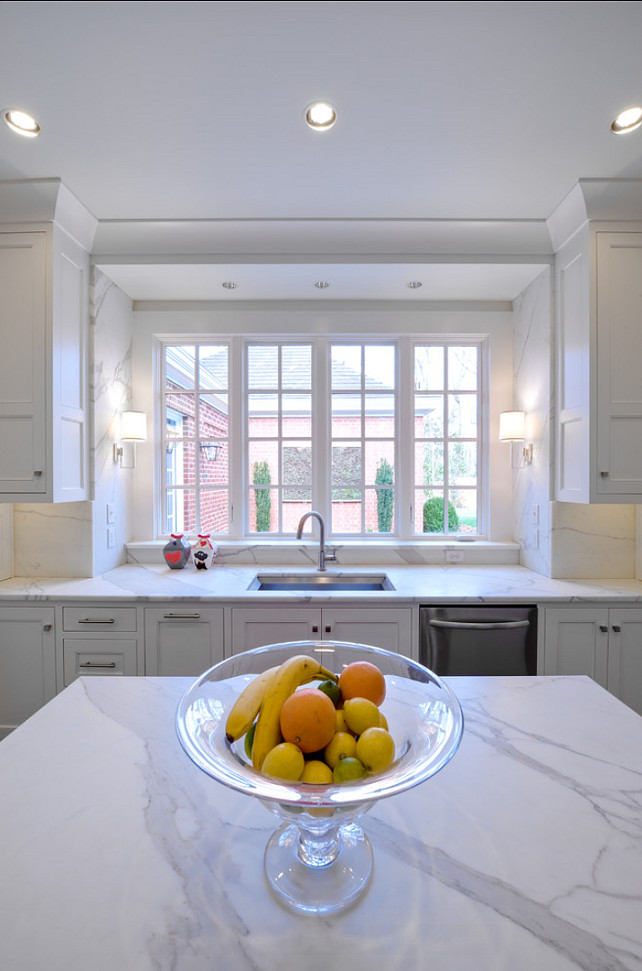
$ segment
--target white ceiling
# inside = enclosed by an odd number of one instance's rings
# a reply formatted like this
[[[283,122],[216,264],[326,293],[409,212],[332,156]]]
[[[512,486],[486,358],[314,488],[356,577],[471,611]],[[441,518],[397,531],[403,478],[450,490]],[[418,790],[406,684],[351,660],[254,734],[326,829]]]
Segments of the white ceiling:
[[[435,225],[459,237],[452,251],[477,253],[474,225],[520,227],[541,239],[546,219],[580,178],[642,178],[642,130],[619,138],[608,130],[615,112],[642,99],[640,60],[642,3],[366,2],[292,3],[4,2],[0,4],[0,107],[20,107],[33,113],[43,128],[39,139],[22,139],[0,125],[0,180],[59,177],[99,220],[96,251],[117,261],[125,290],[137,299],[213,299],[309,299],[310,276],[316,278],[315,227],[324,240],[323,278],[333,277],[328,291],[314,291],[311,298],[452,299],[453,264],[421,267]],[[181,242],[181,252],[196,251],[180,232],[188,220],[197,237],[207,224],[230,236],[229,264],[131,269],[126,264],[142,257],[125,242],[139,221]],[[530,261],[519,266],[499,259],[493,271],[461,265],[460,298],[512,299]],[[318,97],[335,104],[339,120],[328,133],[312,133],[303,122],[304,107]],[[361,261],[368,248],[368,220],[377,220],[378,253],[398,254],[399,266]],[[294,247],[292,231],[305,221],[309,243]],[[549,249],[530,250],[533,275]],[[221,276],[243,284],[229,295],[220,289]],[[399,293],[409,279],[423,279],[421,291]],[[239,252],[257,254],[256,260],[235,261]],[[262,243],[265,227],[275,227],[268,244]]]

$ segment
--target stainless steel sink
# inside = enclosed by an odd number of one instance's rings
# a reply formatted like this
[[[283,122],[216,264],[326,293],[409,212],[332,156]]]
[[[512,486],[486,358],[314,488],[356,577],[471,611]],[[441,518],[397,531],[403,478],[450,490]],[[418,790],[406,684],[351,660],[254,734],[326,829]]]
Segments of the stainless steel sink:
[[[394,587],[385,574],[339,574],[327,573],[305,574],[268,574],[262,573],[255,577],[248,589],[260,591],[327,591],[375,591],[394,590]]]

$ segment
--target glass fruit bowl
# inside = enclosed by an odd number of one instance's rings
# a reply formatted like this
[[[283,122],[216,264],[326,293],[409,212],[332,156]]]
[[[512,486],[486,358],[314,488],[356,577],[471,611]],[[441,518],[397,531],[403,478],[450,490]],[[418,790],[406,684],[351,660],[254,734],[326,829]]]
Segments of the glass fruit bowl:
[[[450,688],[428,669],[401,655],[365,645],[332,641],[301,641],[267,646],[231,657],[204,673],[185,693],[178,706],[176,724],[179,741],[192,761],[211,777],[232,788],[258,799],[283,822],[268,841],[263,862],[269,886],[284,905],[301,914],[334,914],[351,906],[368,887],[373,867],[373,852],[368,838],[356,822],[376,801],[418,785],[440,770],[456,754],[463,728],[463,716],[458,700]],[[395,760],[387,770],[348,783],[315,785],[284,781],[270,777],[254,769],[245,752],[243,737],[230,744],[225,731],[226,717],[239,694],[255,675],[279,664],[295,654],[307,654],[338,675],[354,660],[367,660],[376,665],[386,678],[386,696],[381,708],[395,742]]]

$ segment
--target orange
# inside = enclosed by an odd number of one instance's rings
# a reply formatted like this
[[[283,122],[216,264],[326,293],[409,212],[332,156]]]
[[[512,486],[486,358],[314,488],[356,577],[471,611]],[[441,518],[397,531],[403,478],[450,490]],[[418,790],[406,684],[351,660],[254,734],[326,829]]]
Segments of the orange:
[[[339,678],[339,687],[344,701],[355,697],[364,698],[371,701],[378,706],[383,702],[386,694],[386,685],[384,677],[380,670],[373,663],[366,661],[355,661],[345,667]]]
[[[304,753],[316,752],[325,748],[335,734],[336,722],[336,710],[330,698],[316,688],[305,688],[295,692],[287,698],[282,707],[280,717],[280,726],[283,739],[296,745]]]

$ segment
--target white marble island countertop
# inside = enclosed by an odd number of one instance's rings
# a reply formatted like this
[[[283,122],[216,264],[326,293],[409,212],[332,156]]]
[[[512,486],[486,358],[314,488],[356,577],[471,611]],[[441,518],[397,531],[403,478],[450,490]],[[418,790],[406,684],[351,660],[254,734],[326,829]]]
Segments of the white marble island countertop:
[[[3,971],[117,971],[327,969],[406,971],[422,968],[491,971],[619,971],[642,968],[642,719],[587,678],[451,678],[466,718],[462,747],[438,776],[408,792],[377,803],[362,821],[375,849],[375,875],[366,896],[346,914],[324,919],[294,916],[274,901],[263,880],[262,859],[265,842],[278,821],[261,804],[206,777],[187,758],[176,739],[173,715],[189,679],[79,679],[0,744],[3,797],[0,803],[0,935]]]
[[[550,579],[524,567],[503,565],[394,566],[379,564],[340,568],[333,566],[329,574],[387,574],[393,589],[378,591],[337,591],[325,588],[318,591],[260,591],[250,588],[257,574],[287,575],[293,572],[315,574],[314,568],[275,566],[224,566],[217,563],[207,571],[198,571],[189,567],[181,571],[170,570],[163,564],[129,564],[92,578],[38,578],[16,577],[0,582],[0,601],[133,601],[152,603],[156,601],[203,601],[225,603],[303,603],[326,600],[342,603],[372,601],[380,605],[400,603],[488,602],[561,603],[607,601],[642,603],[642,582],[631,579],[614,580],[596,579],[562,580]]]

